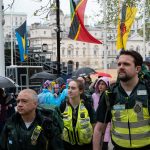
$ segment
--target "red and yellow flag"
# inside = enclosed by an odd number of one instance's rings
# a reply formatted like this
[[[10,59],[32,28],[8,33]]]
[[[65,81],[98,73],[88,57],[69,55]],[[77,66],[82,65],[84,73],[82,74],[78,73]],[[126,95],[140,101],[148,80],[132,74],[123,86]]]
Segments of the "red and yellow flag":
[[[84,14],[87,1],[88,0],[70,0],[71,16],[71,24],[70,28],[69,35],[68,37],[74,40],[86,42],[91,43],[101,44],[102,42],[93,37],[87,30],[84,25]]]
[[[126,49],[126,45],[128,38],[131,28],[132,25],[134,21],[136,15],[137,9],[136,7],[130,7],[125,5],[127,4],[124,4],[122,8],[121,14],[121,18],[119,15],[118,22],[117,38],[117,44],[116,42],[117,50],[124,49],[124,50]]]

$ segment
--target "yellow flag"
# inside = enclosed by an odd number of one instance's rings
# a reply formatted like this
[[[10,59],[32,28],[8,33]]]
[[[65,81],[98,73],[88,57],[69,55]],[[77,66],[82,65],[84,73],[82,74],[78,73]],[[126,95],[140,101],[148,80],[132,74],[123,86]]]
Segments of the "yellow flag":
[[[117,50],[124,49],[124,50],[126,49],[126,45],[128,38],[128,36],[130,32],[131,27],[134,21],[137,10],[137,8],[135,7],[129,7],[124,5],[121,12],[121,20],[119,16],[118,23],[117,38],[117,44],[116,42]]]

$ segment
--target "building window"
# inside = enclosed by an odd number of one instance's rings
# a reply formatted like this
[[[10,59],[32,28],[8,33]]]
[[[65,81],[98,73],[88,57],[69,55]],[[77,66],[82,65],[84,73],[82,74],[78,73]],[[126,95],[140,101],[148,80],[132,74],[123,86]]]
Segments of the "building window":
[[[76,69],[79,69],[79,62],[76,62]]]
[[[94,48],[94,56],[97,56],[98,54],[98,49],[99,49],[97,45],[95,45]]]
[[[74,46],[71,44],[69,44],[68,49],[74,49]]]
[[[46,31],[44,31],[44,34],[46,34]]]
[[[69,56],[71,56],[71,52],[73,55],[74,46],[71,44],[68,45],[67,54]]]
[[[139,44],[136,48],[136,51],[139,52],[140,52],[140,48]]]
[[[64,48],[62,51],[62,55],[64,56],[65,52]]]
[[[97,51],[95,49],[94,51],[94,56],[98,55],[97,54]]]
[[[132,45],[131,45],[129,50],[134,50],[134,46]]]
[[[53,54],[55,57],[56,53],[56,47],[53,47]]]
[[[71,54],[71,50],[68,50],[67,53],[68,56],[72,55]]]
[[[86,49],[87,48],[83,47],[83,56],[87,55],[86,54]]]
[[[85,56],[85,50],[83,50],[83,56]]]
[[[65,48],[63,46],[62,50],[62,54],[64,57],[65,53]]]
[[[76,56],[78,56],[78,51],[76,51]]]

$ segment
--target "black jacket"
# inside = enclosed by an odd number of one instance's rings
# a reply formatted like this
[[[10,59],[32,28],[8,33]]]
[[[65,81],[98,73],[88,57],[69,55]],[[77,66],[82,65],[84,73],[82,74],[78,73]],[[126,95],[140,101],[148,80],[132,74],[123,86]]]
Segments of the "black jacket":
[[[36,113],[36,117],[35,119],[29,127],[30,128],[26,128],[25,124],[22,119],[20,115],[20,114],[17,113],[12,116],[6,123],[0,138],[0,145],[2,150],[63,150],[62,139],[61,141],[60,135],[57,135],[57,133],[53,127],[53,125],[50,119],[45,119],[45,117],[41,115],[41,113],[37,111]],[[32,144],[31,137],[34,130],[37,125],[43,126],[42,127],[43,130],[42,130],[37,140],[36,144]]]

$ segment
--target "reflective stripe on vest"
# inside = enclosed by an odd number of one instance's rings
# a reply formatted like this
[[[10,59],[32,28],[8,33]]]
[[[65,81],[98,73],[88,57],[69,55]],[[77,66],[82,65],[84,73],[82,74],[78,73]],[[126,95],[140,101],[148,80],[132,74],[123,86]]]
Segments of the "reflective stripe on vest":
[[[112,138],[114,142],[118,145],[122,147],[131,148],[139,148],[150,144],[150,119],[149,115],[148,108],[143,108],[141,104],[141,108],[126,109],[120,110],[114,110],[110,111],[112,112]],[[130,140],[131,138],[131,142]]]
[[[71,106],[67,105],[65,111],[61,114],[63,114],[64,127],[63,134],[63,140],[73,145],[77,144],[80,145],[87,144],[91,142],[93,133],[93,129],[91,124],[90,121],[89,115],[87,110],[84,105],[82,101],[81,101],[79,105],[78,111],[78,115],[77,119],[76,126],[77,127],[73,128],[72,121],[72,110]]]
[[[140,127],[147,126],[147,124],[150,124],[150,120],[144,120],[140,122],[134,122],[130,123],[130,127],[132,128],[136,128]],[[126,128],[128,128],[128,123],[124,122],[115,121],[113,124],[115,127]]]

